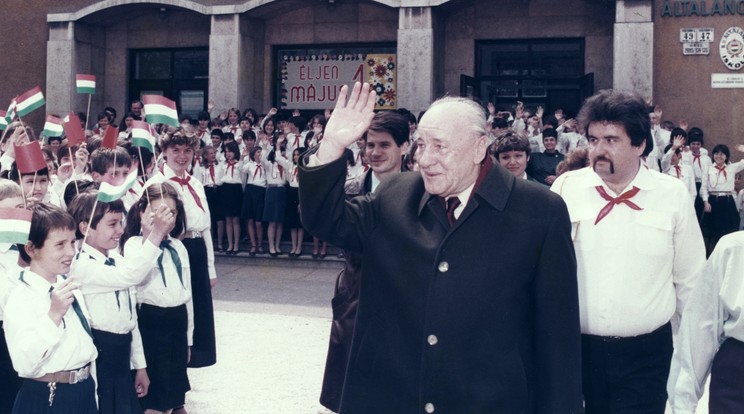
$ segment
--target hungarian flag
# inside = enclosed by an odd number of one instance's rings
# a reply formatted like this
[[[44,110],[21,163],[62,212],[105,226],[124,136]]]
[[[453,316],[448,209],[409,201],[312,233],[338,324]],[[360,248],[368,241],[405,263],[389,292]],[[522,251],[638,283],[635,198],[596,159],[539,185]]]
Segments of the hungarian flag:
[[[84,94],[95,94],[96,84],[96,78],[94,75],[82,74],[76,74],[76,87],[77,93]]]
[[[133,186],[137,179],[137,170],[133,170],[126,178],[122,184],[118,186],[114,186],[105,182],[101,182],[97,196],[97,200],[101,202],[111,202],[119,199]]]
[[[32,216],[32,211],[22,208],[2,208],[0,211],[0,242],[18,244],[26,244],[30,231]]]
[[[0,110],[0,130],[6,130],[9,124],[6,118],[5,119],[6,113],[6,111],[2,110]]]
[[[82,144],[84,142],[85,138],[84,132],[79,118],[76,114],[71,113],[65,118],[66,120],[63,124],[63,129],[68,141],[68,146],[72,147],[73,146]]]
[[[16,96],[11,102],[5,115],[5,119],[8,124],[9,124],[13,121],[16,116]]]
[[[30,174],[43,169],[47,167],[47,166],[39,141],[33,141],[19,146],[14,144],[16,167],[21,174]]]
[[[58,137],[63,135],[64,131],[63,124],[62,120],[52,115],[48,115],[45,122],[44,127],[42,134],[47,137]]]
[[[44,96],[39,86],[37,86],[24,93],[16,98],[16,106],[15,111],[19,117],[23,117],[42,106],[45,104]]]
[[[155,139],[150,132],[149,124],[143,121],[133,121],[131,130],[132,140],[132,146],[145,148],[154,154]]]
[[[144,109],[146,116],[146,121],[149,123],[160,123],[169,125],[175,127],[179,126],[177,110],[175,102],[168,99],[162,96],[156,95],[144,95],[142,98],[144,105]]]
[[[107,148],[114,149],[117,147],[118,139],[118,128],[113,126],[109,125],[106,129],[102,142],[101,146]]]

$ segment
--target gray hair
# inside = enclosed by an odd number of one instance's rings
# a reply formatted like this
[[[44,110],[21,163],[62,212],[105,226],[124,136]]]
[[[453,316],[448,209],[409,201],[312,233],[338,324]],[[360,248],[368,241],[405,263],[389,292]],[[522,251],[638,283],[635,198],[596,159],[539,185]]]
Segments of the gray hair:
[[[461,97],[447,96],[438,99],[432,103],[427,111],[432,109],[437,106],[443,104],[455,104],[461,112],[460,116],[469,129],[472,134],[473,138],[478,138],[487,135],[486,124],[486,111],[479,103],[469,98]]]

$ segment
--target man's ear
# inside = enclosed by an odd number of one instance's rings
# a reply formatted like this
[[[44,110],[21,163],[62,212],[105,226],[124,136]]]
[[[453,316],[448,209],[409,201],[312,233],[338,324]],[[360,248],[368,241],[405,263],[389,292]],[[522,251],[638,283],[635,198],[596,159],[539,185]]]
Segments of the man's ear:
[[[87,233],[88,227],[88,223],[85,221],[81,221],[78,225],[78,229],[81,234],[85,236]]]
[[[484,135],[478,138],[477,137],[475,148],[476,149],[475,154],[474,161],[473,159],[474,164],[481,164],[485,158],[485,156],[489,155],[487,150],[488,144],[487,137]]]

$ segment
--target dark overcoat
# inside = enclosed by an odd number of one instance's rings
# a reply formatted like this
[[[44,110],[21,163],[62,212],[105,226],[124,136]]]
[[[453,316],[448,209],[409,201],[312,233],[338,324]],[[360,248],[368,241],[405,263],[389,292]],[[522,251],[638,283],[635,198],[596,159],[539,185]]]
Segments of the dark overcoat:
[[[552,414],[582,412],[579,323],[575,260],[567,210],[561,198],[539,185],[514,178],[507,170],[494,165],[453,226],[449,226],[441,199],[426,193],[420,174],[402,172],[379,186],[376,192],[344,201],[345,160],[341,159],[321,166],[299,168],[302,222],[310,233],[337,246],[362,253],[362,277],[357,320],[341,405],[341,413],[548,413]]]

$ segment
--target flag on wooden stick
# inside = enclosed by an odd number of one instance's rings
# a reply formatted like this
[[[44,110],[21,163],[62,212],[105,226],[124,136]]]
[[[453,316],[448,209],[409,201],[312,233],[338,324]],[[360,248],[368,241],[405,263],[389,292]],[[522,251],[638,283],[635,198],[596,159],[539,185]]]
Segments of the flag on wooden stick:
[[[132,138],[132,146],[145,148],[154,154],[154,148],[156,143],[154,138],[150,132],[149,124],[143,121],[133,121],[131,130]]]
[[[27,243],[30,230],[33,211],[22,208],[2,208],[0,211],[0,242],[4,243],[23,244]]]
[[[119,199],[133,186],[137,179],[137,170],[133,170],[126,178],[122,184],[117,187],[105,182],[101,182],[97,196],[97,200],[101,202],[111,202]]]
[[[175,102],[162,96],[156,95],[143,95],[144,110],[146,115],[146,121],[149,123],[160,123],[169,125],[175,127],[179,126],[177,110]]]
[[[16,167],[21,174],[29,174],[38,171],[47,167],[46,161],[42,152],[39,141],[33,141],[19,146],[14,144]]]
[[[42,106],[45,104],[44,96],[39,86],[36,86],[16,98],[16,102],[15,111],[19,117],[23,117]]]
[[[96,78],[94,75],[82,74],[76,74],[76,89],[77,93],[84,94],[95,94],[96,84]]]
[[[70,147],[84,143],[85,137],[79,117],[76,114],[70,113],[63,124],[63,128],[68,141],[68,146]]]
[[[117,147],[118,139],[118,128],[113,126],[109,125],[106,129],[102,142],[101,146],[107,148],[114,149]]]
[[[62,120],[52,115],[48,115],[45,122],[44,127],[42,134],[47,137],[58,137],[63,135],[64,131],[63,124]]]

